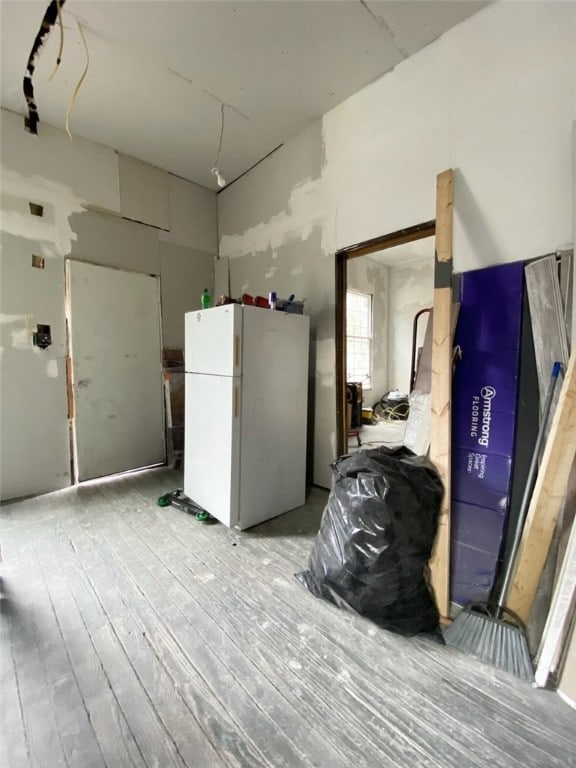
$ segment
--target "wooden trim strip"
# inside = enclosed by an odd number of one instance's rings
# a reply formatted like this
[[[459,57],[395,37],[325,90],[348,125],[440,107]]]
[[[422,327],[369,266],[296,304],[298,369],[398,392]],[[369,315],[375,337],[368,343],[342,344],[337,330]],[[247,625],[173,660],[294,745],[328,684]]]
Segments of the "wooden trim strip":
[[[434,235],[436,230],[435,220],[431,220],[408,228],[401,229],[387,235],[381,236],[353,245],[338,250],[337,255],[343,254],[348,258],[354,258],[387,249],[395,246],[425,238]]]

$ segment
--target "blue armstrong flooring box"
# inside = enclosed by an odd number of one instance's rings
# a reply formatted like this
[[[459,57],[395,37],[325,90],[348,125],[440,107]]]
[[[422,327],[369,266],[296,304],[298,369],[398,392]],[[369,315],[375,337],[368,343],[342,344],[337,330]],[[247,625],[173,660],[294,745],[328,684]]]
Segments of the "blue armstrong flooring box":
[[[462,358],[457,364],[453,385],[451,574],[451,601],[461,605],[488,599],[494,581],[507,520],[512,472],[519,376],[523,287],[523,263],[517,262],[462,274],[460,294],[460,311],[455,343],[462,349]]]

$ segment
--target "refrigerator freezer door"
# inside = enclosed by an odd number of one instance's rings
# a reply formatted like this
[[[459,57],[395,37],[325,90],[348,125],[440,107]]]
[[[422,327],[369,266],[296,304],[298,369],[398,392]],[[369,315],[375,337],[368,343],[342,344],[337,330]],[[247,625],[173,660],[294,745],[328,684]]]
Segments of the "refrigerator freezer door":
[[[240,412],[241,403],[240,378],[186,373],[185,414],[184,490],[186,495],[227,526],[234,526],[238,521],[238,512]]]
[[[232,304],[200,311],[185,313],[185,372],[228,376],[236,376],[241,374],[242,310],[242,306]]]
[[[244,320],[242,426],[240,450],[242,458],[242,468],[240,482],[240,516],[239,525],[243,530],[305,503],[309,325],[309,318],[304,316],[244,307]]]

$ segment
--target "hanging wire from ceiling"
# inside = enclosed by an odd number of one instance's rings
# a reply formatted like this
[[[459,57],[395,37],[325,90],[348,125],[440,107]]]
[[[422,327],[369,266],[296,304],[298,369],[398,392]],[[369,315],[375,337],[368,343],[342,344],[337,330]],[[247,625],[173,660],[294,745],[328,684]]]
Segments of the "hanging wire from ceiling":
[[[57,9],[58,21],[60,32],[60,39],[59,50],[57,56],[55,65],[53,70],[46,82],[50,82],[53,78],[57,72],[61,63],[64,45],[64,29],[62,15],[62,11],[61,7],[63,0],[56,0]]]
[[[28,110],[28,115],[25,119],[25,128],[32,134],[38,134],[38,128],[37,127],[40,120],[35,98],[33,82],[33,76],[35,71],[37,58],[41,51],[52,28],[58,19],[59,13],[66,0],[51,0],[51,1],[45,12],[38,32],[35,37],[34,42],[27,61],[25,73],[23,80],[23,90]]]
[[[79,29],[86,55],[86,63],[85,68],[73,92],[68,108],[66,118],[65,128],[71,142],[73,138],[70,128],[70,119],[72,110],[79,92],[85,79],[89,69],[90,61],[89,50],[81,23],[77,20],[78,29]]]
[[[217,183],[220,188],[223,188],[226,184],[226,180],[219,169],[219,162],[222,146],[225,122],[225,105],[222,101],[221,106],[221,125],[219,143],[215,162],[211,172],[212,175],[216,176]]]

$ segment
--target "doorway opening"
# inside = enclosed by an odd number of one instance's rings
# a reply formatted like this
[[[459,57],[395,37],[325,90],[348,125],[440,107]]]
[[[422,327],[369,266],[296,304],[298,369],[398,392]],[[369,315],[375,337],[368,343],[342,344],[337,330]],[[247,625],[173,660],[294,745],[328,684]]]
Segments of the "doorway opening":
[[[343,455],[364,441],[376,444],[393,444],[402,441],[405,422],[402,417],[407,413],[407,397],[411,390],[418,349],[422,346],[426,325],[426,314],[421,311],[432,307],[434,285],[435,221],[432,220],[339,250],[336,254],[336,385],[337,407],[337,453]],[[374,426],[367,428],[371,439],[366,441],[363,420],[372,421],[369,413],[375,413]]]

